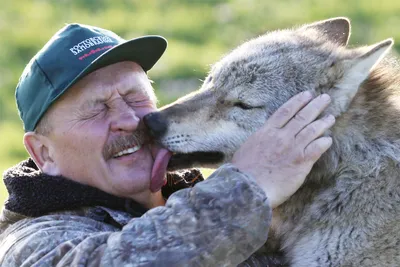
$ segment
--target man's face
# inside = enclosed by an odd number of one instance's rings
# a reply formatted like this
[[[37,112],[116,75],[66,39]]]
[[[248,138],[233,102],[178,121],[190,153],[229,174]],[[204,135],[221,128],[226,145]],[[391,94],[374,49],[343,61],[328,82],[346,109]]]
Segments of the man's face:
[[[148,142],[143,134],[142,123],[139,123],[145,115],[156,110],[155,97],[149,80],[146,74],[138,64],[131,62],[121,62],[98,70],[85,77],[67,91],[54,105],[49,113],[49,119],[52,129],[47,137],[50,141],[49,154],[57,165],[59,174],[82,183],[94,186],[112,194],[124,197],[129,197],[137,200],[149,198],[150,177],[154,160]]]

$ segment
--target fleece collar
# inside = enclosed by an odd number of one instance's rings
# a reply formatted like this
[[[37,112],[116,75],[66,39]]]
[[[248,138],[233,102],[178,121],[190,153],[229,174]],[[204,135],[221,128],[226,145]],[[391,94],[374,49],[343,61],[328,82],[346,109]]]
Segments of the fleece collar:
[[[96,206],[103,206],[114,209],[128,212],[135,216],[139,216],[146,212],[146,209],[135,201],[114,196],[91,186],[81,184],[61,176],[53,176],[42,173],[30,157],[29,159],[24,161],[9,169],[4,174],[4,183],[9,193],[9,197],[5,204],[5,209],[27,216],[37,217],[52,212],[64,210],[73,210],[81,207]],[[162,188],[163,197],[167,198],[174,192],[180,189],[190,187],[204,179],[199,171],[195,169],[181,172],[167,173],[168,184]]]

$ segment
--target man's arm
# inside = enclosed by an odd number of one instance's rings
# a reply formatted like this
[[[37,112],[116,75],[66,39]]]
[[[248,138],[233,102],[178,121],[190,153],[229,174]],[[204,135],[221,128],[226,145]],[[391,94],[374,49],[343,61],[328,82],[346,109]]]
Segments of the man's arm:
[[[3,258],[2,266],[152,266],[235,266],[246,259],[266,241],[269,223],[271,218],[271,211],[265,194],[252,178],[240,172],[233,165],[227,164],[220,168],[205,181],[192,188],[179,191],[171,196],[164,207],[158,207],[149,211],[142,217],[133,219],[119,232],[99,230],[99,223],[83,217],[62,215],[58,216],[46,216],[27,221],[24,225],[19,225],[14,233],[8,235],[3,241],[2,249],[5,249],[4,244],[13,240],[13,244]]]

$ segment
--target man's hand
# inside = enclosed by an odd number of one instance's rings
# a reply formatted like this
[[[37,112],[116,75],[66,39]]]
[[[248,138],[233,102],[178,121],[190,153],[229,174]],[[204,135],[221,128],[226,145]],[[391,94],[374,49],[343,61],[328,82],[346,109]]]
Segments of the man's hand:
[[[239,149],[234,155],[231,162],[242,171],[252,175],[260,186],[264,189],[270,201],[272,208],[279,206],[300,188],[313,165],[320,157],[331,146],[332,141],[331,137],[321,137],[335,122],[334,116],[330,115],[321,119],[315,120],[330,103],[330,97],[325,94],[319,96],[312,100],[312,94],[308,91],[299,94],[293,97],[276,111],[267,121],[265,125],[251,136]]]

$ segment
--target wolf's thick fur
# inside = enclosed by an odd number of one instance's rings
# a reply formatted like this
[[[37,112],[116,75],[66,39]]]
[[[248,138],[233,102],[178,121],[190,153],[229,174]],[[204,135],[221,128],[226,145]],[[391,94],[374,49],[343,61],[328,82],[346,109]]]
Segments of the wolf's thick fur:
[[[243,44],[214,65],[200,90],[181,99],[160,111],[157,119],[162,119],[167,127],[159,136],[160,142],[172,151],[180,153],[205,152],[222,152],[226,162],[249,135],[258,129],[275,110],[292,96],[301,91],[310,90],[316,94],[327,93],[332,97],[332,103],[326,113],[336,115],[336,124],[328,134],[333,137],[333,145],[314,166],[301,189],[286,202],[275,210],[269,243],[279,240],[279,248],[284,252],[287,262],[292,266],[400,266],[400,72],[395,60],[384,55],[394,43],[390,39],[371,46],[351,49],[346,47],[350,31],[349,21],[344,18],[336,18],[293,29],[272,32]],[[212,165],[222,162],[208,162]]]

